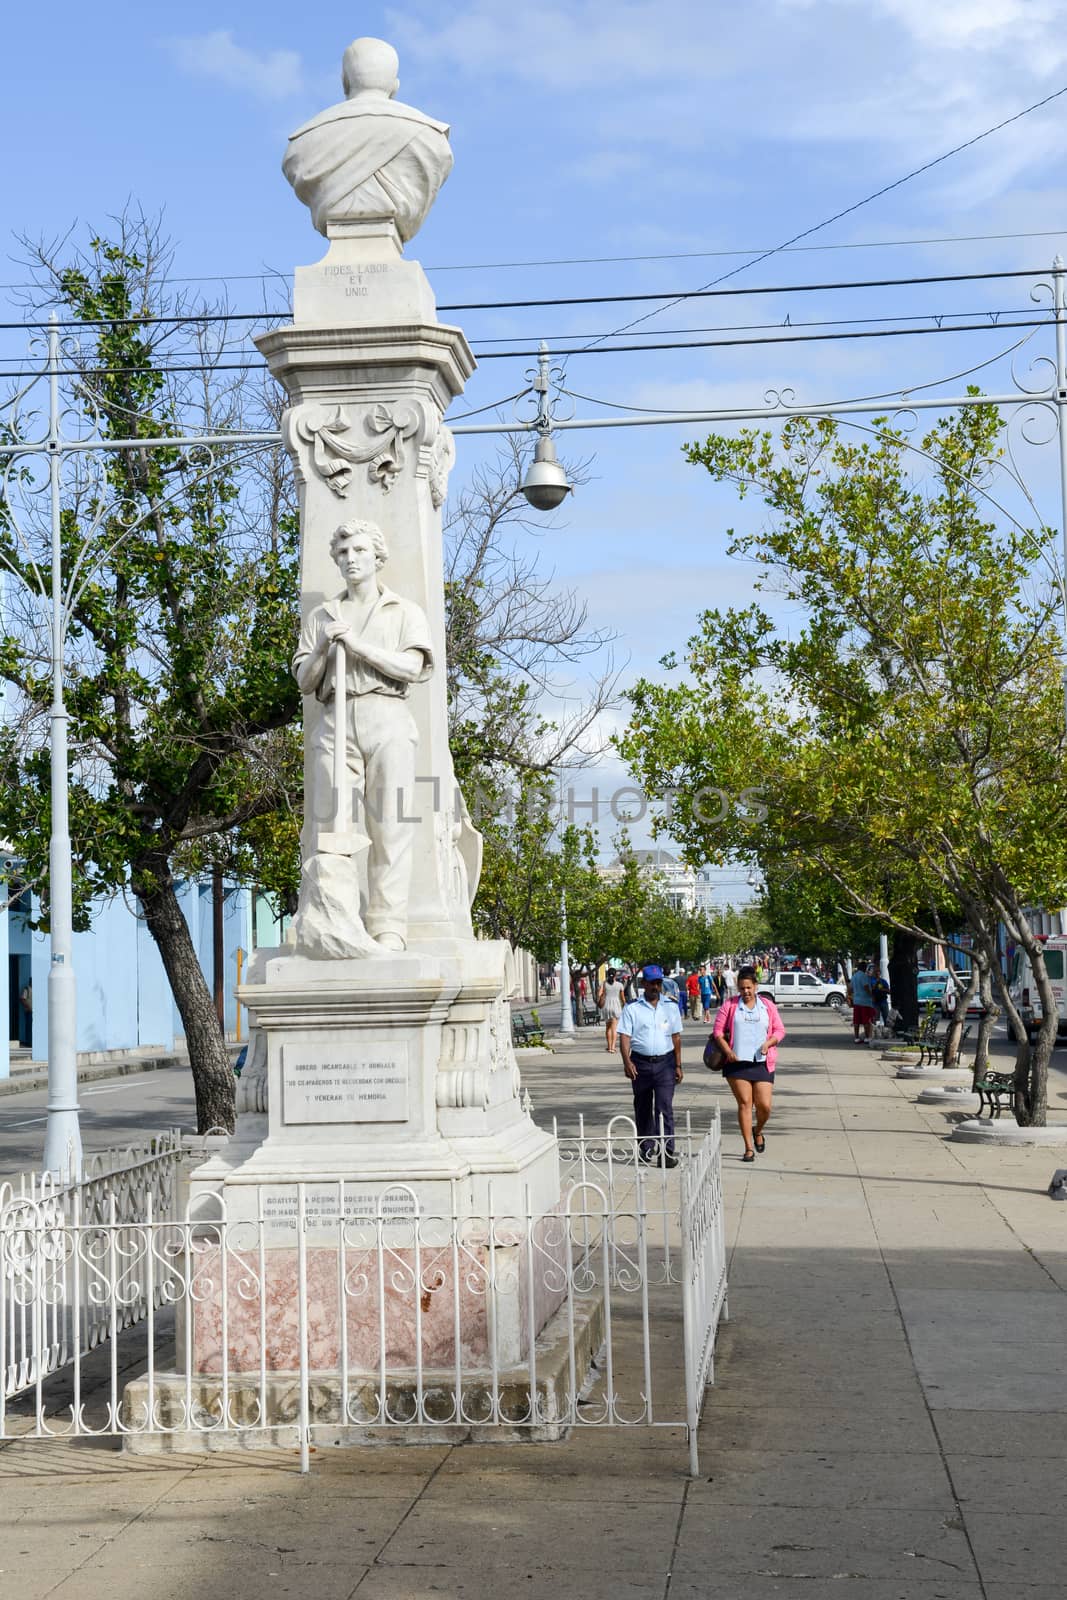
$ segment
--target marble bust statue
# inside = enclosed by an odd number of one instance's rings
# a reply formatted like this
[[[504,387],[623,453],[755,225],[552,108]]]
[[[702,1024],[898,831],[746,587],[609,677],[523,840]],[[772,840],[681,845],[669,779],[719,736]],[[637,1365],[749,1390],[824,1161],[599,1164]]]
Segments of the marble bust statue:
[[[447,126],[394,99],[398,87],[396,50],[382,40],[360,37],[344,53],[342,78],[346,99],[319,114],[291,135],[282,169],[299,198],[309,207],[315,227],[327,236],[330,224],[393,216],[402,243],[416,234],[453,165]]]

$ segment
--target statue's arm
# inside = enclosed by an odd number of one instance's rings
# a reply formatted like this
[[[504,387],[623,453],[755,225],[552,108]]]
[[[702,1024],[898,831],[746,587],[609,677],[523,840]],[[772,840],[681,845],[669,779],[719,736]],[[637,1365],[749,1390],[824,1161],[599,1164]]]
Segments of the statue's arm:
[[[403,619],[395,649],[388,649],[369,640],[364,636],[346,635],[345,643],[351,657],[362,660],[393,680],[409,684],[425,681],[433,672],[434,662],[428,622],[420,608],[411,602],[404,605]]]
[[[292,664],[292,670],[302,694],[311,695],[316,693],[326,674],[330,640],[325,630],[320,629],[321,611],[317,608],[305,620],[302,626],[299,640]]]
[[[409,684],[421,681],[428,677],[432,668],[432,655],[418,647],[411,647],[395,651],[387,650],[361,639],[354,639],[349,634],[344,641],[349,654],[373,667],[388,678]]]

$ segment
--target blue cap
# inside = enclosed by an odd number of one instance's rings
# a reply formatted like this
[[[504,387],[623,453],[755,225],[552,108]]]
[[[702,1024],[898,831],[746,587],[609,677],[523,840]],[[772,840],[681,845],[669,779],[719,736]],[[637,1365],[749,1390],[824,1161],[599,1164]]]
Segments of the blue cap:
[[[642,969],[642,979],[645,981],[662,981],[664,976],[662,968],[654,963],[646,966]]]

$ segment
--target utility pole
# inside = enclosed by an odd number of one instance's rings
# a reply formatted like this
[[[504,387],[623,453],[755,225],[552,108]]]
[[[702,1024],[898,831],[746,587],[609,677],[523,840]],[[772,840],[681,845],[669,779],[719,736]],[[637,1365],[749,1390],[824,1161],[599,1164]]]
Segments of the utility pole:
[[[48,333],[49,428],[46,448],[49,467],[51,539],[51,651],[52,701],[50,719],[51,828],[49,850],[49,886],[50,962],[48,985],[48,1105],[43,1166],[46,1171],[75,1177],[80,1175],[82,1162],[77,1079],[76,982],[73,964],[72,860],[69,827],[68,747],[67,714],[64,697],[64,661],[65,627],[62,559],[61,472],[63,449],[59,388],[60,344],[57,314],[52,311]]]

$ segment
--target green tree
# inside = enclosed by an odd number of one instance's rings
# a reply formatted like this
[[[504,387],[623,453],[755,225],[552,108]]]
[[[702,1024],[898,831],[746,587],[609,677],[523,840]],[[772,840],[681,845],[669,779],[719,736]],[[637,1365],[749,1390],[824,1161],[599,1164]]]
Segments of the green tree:
[[[71,748],[71,826],[77,917],[83,927],[94,896],[132,891],[163,961],[184,1027],[194,1079],[199,1128],[233,1127],[233,1079],[212,1002],[179,901],[177,874],[232,849],[256,850],[257,877],[287,870],[255,845],[257,833],[293,811],[293,771],[280,746],[299,716],[299,699],[287,664],[296,630],[297,523],[290,513],[262,522],[264,502],[244,451],[222,450],[215,456],[165,445],[117,451],[81,463],[66,486],[61,529],[65,573],[74,575],[67,643],[66,686]],[[220,432],[238,425],[249,396],[233,390],[213,370],[226,343],[226,326],[199,321],[196,309],[165,298],[166,252],[152,223],[126,216],[113,239],[98,237],[60,262],[41,252],[42,297],[83,326],[77,349],[64,357],[77,371],[64,397],[103,438],[173,439],[191,426]],[[46,722],[49,694],[41,627],[24,601],[38,580],[50,585],[47,539],[34,539],[26,510],[35,486],[22,479],[0,515],[0,556],[25,584],[0,640],[0,670],[19,712],[0,742],[0,832],[18,842],[25,876],[46,886],[50,808]],[[190,341],[200,353],[201,372],[186,374]],[[167,359],[180,346],[184,362]]]
[[[820,872],[836,893],[838,907],[924,941],[966,921],[985,961],[993,961],[996,918],[1029,954],[1045,1014],[1033,1053],[1020,1052],[1015,1111],[1020,1121],[1043,1125],[1057,1008],[1028,908],[1067,900],[1067,853],[1063,705],[1057,631],[1059,591],[1040,569],[1053,547],[1051,530],[1026,528],[1008,517],[987,491],[988,474],[1002,447],[1000,418],[992,406],[976,405],[934,425],[917,449],[903,433],[881,422],[856,442],[832,421],[800,418],[784,426],[780,440],[752,431],[687,447],[690,460],[762,501],[770,520],[732,534],[731,553],[757,565],[759,587],[772,587],[804,620],[781,629],[760,606],[704,616],[686,654],[689,682],[637,684],[624,748],[651,794],[677,790],[669,830],[705,849],[710,860],[734,852],[784,876],[798,867]],[[712,830],[703,822],[702,798],[713,785],[739,796],[755,775],[763,783],[766,816],[739,804]]]

